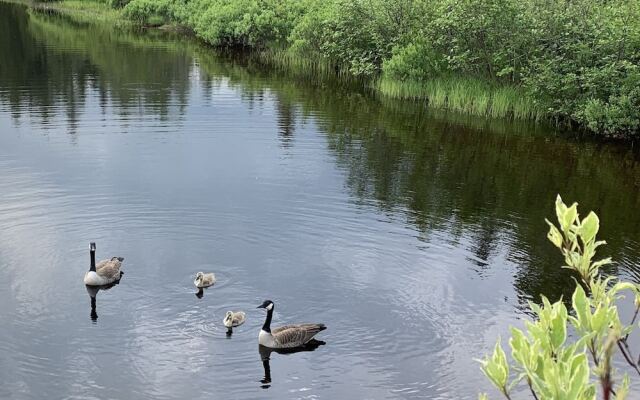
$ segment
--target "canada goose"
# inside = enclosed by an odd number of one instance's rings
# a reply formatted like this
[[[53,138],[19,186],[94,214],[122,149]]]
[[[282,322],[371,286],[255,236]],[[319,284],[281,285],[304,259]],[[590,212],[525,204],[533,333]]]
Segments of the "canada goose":
[[[216,279],[214,273],[208,273],[198,272],[194,281],[194,285],[198,288],[203,288],[208,287],[212,285],[216,282]]]
[[[123,274],[120,270],[124,258],[120,257],[113,257],[108,260],[102,260],[96,266],[95,257],[96,246],[93,241],[90,245],[90,252],[91,262],[89,271],[85,272],[84,281],[85,285],[92,286],[101,286],[110,284],[119,280]]]
[[[224,326],[228,328],[233,328],[242,325],[245,321],[246,316],[244,312],[240,311],[235,312],[231,311],[227,311],[223,320]]]
[[[263,308],[267,310],[267,315],[263,326],[259,334],[259,344],[268,348],[281,349],[294,348],[303,346],[307,343],[319,332],[326,329],[326,325],[313,323],[290,325],[275,328],[272,330],[270,326],[274,308],[274,303],[270,300],[265,300],[258,308]]]

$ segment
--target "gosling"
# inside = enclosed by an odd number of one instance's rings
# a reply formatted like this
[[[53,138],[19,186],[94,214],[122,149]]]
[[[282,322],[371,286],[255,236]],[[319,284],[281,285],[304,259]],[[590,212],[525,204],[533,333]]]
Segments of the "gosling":
[[[216,282],[216,279],[214,273],[208,273],[198,272],[195,277],[194,284],[199,289],[211,286]]]

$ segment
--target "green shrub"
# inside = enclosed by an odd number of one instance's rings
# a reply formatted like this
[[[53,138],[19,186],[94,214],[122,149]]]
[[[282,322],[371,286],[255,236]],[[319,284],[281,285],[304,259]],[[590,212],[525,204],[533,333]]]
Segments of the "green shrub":
[[[294,0],[239,0],[235,1],[223,0],[192,0],[189,5],[191,11],[187,20],[198,36],[211,45],[232,46],[248,46],[256,48],[262,48],[269,45],[276,46],[283,46],[295,23],[303,11],[303,2]]]
[[[430,45],[421,39],[404,45],[395,47],[392,51],[392,56],[383,62],[383,72],[385,76],[393,79],[418,81],[432,78],[448,72],[447,61],[443,54],[437,51]]]
[[[602,266],[612,263],[610,257],[595,261],[596,249],[606,242],[595,239],[599,229],[599,218],[592,212],[583,219],[578,218],[577,203],[567,207],[558,195],[556,202],[557,226],[548,221],[549,227],[548,239],[559,249],[564,258],[566,268],[575,272],[579,279],[571,300],[571,314],[561,300],[552,304],[542,296],[542,306],[530,302],[530,308],[535,316],[534,321],[526,321],[526,330],[511,328],[512,335],[509,341],[513,362],[510,364],[498,340],[492,355],[480,361],[482,370],[495,387],[508,399],[514,386],[521,384],[527,385],[535,399],[562,399],[591,400],[596,398],[596,387],[600,388],[604,398],[609,399],[612,393],[617,400],[625,399],[629,389],[629,378],[626,373],[620,380],[611,360],[618,349],[633,371],[640,374],[640,370],[626,341],[636,326],[635,320],[640,308],[640,292],[638,286],[627,282],[616,281],[613,277],[604,277],[600,271]],[[624,291],[634,296],[636,311],[628,326],[620,320],[617,305]],[[567,333],[569,322],[575,333],[571,338]],[[512,371],[518,375],[512,379]]]
[[[110,6],[114,8],[122,8],[126,6],[131,0],[107,0]]]
[[[265,50],[286,50],[289,57],[317,60],[323,65],[330,65],[354,75],[400,81],[393,85],[377,85],[404,97],[421,98],[415,88],[437,85],[440,79],[455,76],[483,82],[489,92],[478,92],[476,85],[466,95],[447,87],[443,98],[440,87],[430,91],[429,102],[472,112],[526,119],[538,119],[544,116],[554,120],[576,123],[599,134],[615,136],[631,136],[640,134],[638,87],[640,83],[640,0],[567,0],[549,1],[525,0],[134,0],[105,0],[117,7],[124,5],[125,16],[142,24],[173,22],[190,27],[200,39],[214,46],[241,46]],[[461,97],[474,98],[461,107]]]
[[[408,37],[411,30],[418,20],[420,2],[405,0],[330,0],[325,2],[315,2],[301,19],[293,31],[290,40],[296,49],[319,54],[335,62],[355,75],[370,76],[380,71],[383,61],[391,57],[392,49]]]
[[[172,0],[131,0],[124,8],[124,16],[139,23],[147,25],[157,25],[172,20],[173,14],[173,4]]]

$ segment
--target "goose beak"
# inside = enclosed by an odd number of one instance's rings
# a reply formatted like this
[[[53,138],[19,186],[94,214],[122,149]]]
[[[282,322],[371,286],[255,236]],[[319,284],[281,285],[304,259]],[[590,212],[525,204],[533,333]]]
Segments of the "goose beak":
[[[262,308],[266,308],[264,304],[261,305],[256,307],[258,309]]]

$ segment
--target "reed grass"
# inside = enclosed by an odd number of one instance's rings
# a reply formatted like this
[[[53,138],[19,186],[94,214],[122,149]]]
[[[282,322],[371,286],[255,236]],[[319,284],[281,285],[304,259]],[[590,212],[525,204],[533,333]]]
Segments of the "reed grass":
[[[478,78],[451,76],[443,76],[423,82],[411,81],[402,81],[383,77],[372,82],[373,89],[387,97],[400,99],[419,100],[427,100],[430,106],[478,116],[497,118],[506,118],[526,120],[538,120],[544,117],[543,113],[521,88],[514,86],[500,85]],[[300,74],[319,81],[328,78],[354,81],[358,79],[326,58],[303,56],[286,50],[266,50],[259,53],[260,60],[276,68],[282,69],[288,73]]]
[[[523,89],[516,86],[499,85],[477,78],[446,76],[431,79],[424,82],[394,80],[383,77],[374,82],[373,86],[378,92],[387,97],[414,100],[427,100],[429,105],[435,108],[446,109],[469,114],[497,118],[508,118],[528,120],[538,120],[544,118],[544,114],[534,101],[528,97]]]
[[[54,13],[65,16],[78,23],[95,24],[107,24],[118,27],[131,26],[130,22],[123,18],[121,10],[114,9],[105,2],[96,0],[73,0],[51,1],[46,2],[38,1],[22,0],[17,2],[29,5],[30,9],[34,11],[49,14]]]
[[[267,49],[257,53],[260,61],[272,67],[287,73],[303,77],[320,82],[329,79],[333,80],[337,79],[343,82],[348,82],[352,83],[359,82],[365,82],[364,78],[355,76],[346,70],[340,67],[334,62],[324,57],[305,54],[304,56],[292,51],[276,49]]]

